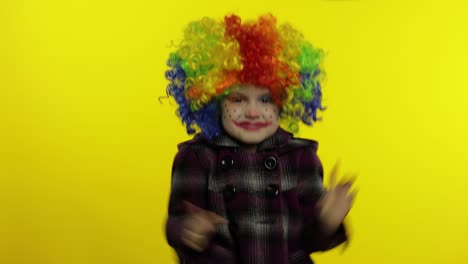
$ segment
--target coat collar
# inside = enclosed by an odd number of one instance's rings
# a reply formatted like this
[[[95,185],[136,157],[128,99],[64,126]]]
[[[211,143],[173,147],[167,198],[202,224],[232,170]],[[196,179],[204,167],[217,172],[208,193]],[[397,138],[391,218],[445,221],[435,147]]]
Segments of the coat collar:
[[[286,131],[279,127],[273,135],[266,139],[258,145],[257,152],[262,151],[266,151],[278,148],[286,145],[293,136],[292,134]],[[235,148],[239,148],[240,146],[239,142],[227,134],[223,132],[221,135],[214,139],[208,142],[209,144],[214,146],[218,148],[221,147]]]

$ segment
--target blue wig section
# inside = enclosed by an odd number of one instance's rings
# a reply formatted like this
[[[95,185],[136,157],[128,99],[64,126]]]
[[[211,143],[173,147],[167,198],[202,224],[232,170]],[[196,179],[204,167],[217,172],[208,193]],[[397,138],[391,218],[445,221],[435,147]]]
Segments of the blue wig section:
[[[176,111],[177,114],[185,125],[188,134],[193,134],[197,131],[194,128],[196,124],[201,130],[201,134],[209,140],[220,135],[221,131],[220,124],[218,103],[216,98],[197,111],[192,111],[190,107],[190,101],[185,96],[184,90],[186,75],[180,64],[180,59],[174,57],[168,60],[167,65],[172,68],[166,71],[165,76],[170,82],[166,90],[168,95],[173,96],[179,107]]]
[[[316,121],[321,119],[317,117],[317,110],[325,110],[321,103],[322,95],[320,82],[316,81],[315,80],[315,84],[310,92],[312,93],[312,100],[308,101],[302,101],[304,108],[304,112],[301,118],[304,123],[308,125],[312,125],[312,121]],[[316,76],[320,73],[318,69],[312,74],[308,72],[300,73],[302,86],[305,87],[307,82],[314,80]]]
[[[220,135],[221,131],[220,122],[220,117],[219,104],[216,98],[212,100],[202,108],[194,113],[197,125],[199,126],[201,130],[203,135],[209,140],[210,140]]]

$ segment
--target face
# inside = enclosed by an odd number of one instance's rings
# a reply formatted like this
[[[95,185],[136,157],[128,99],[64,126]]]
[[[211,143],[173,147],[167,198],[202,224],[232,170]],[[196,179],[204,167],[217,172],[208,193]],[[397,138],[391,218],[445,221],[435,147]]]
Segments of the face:
[[[238,85],[230,94],[221,101],[222,119],[222,124],[224,129],[228,134],[242,143],[251,145],[260,143],[275,133],[279,125],[279,114],[278,107],[273,102],[268,89],[252,85]]]

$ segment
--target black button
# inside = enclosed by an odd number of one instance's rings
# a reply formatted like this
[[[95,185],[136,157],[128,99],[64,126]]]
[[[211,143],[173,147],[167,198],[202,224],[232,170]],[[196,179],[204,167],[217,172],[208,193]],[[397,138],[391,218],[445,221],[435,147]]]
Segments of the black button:
[[[275,184],[268,184],[265,191],[266,192],[266,196],[269,198],[273,198],[278,196],[279,194],[279,186]]]
[[[236,187],[233,185],[229,184],[225,186],[224,191],[224,197],[227,199],[229,199],[233,197],[236,192]]]
[[[234,161],[231,156],[227,156],[225,157],[221,160],[221,164],[220,164],[222,169],[224,170],[228,170],[232,168],[234,164]]]
[[[277,165],[277,161],[275,157],[271,156],[272,157],[269,157],[264,160],[264,164],[265,168],[271,171],[275,169]]]

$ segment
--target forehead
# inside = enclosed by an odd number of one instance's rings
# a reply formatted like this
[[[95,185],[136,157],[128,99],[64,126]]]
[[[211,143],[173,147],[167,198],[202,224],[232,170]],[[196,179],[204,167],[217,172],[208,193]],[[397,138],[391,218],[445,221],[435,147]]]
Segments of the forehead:
[[[239,84],[241,85],[237,85],[233,86],[231,91],[230,94],[236,94],[250,95],[254,96],[259,95],[269,94],[270,93],[269,89],[259,86],[252,85],[248,84]]]

